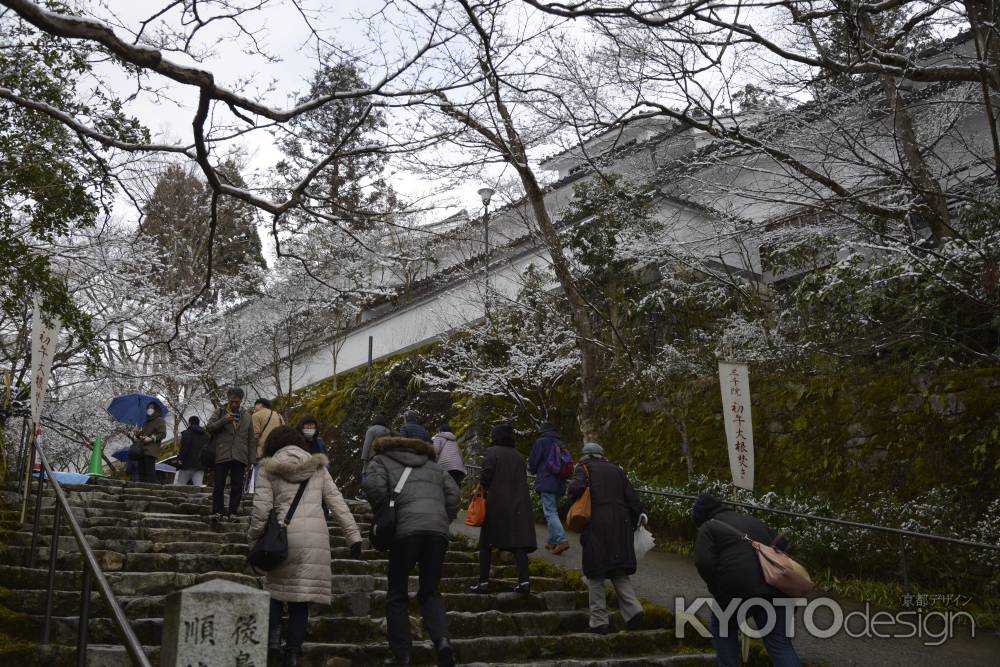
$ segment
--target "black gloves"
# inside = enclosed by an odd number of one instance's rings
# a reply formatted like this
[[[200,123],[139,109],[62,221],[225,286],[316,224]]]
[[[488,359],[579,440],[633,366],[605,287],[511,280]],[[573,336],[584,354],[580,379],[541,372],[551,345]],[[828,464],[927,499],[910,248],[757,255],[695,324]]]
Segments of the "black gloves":
[[[359,541],[350,545],[350,555],[351,559],[357,560],[361,560],[362,546],[362,542]]]

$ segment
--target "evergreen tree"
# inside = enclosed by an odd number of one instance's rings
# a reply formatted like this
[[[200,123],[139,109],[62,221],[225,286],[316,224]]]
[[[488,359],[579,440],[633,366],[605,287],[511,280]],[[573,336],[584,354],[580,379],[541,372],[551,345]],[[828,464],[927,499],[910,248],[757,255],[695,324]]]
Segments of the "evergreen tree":
[[[289,123],[290,134],[278,143],[286,157],[277,166],[288,187],[293,187],[306,171],[332,154],[340,155],[323,168],[306,193],[309,207],[335,219],[356,230],[370,227],[394,205],[394,197],[382,175],[388,156],[375,148],[377,142],[373,135],[386,126],[384,115],[365,98],[351,98],[333,102],[297,117]],[[341,91],[363,88],[367,85],[354,64],[345,61],[330,65],[325,65],[315,72],[308,91],[298,102],[302,102]],[[314,221],[307,218],[300,221],[300,229]]]
[[[204,283],[207,269],[209,234],[211,214],[211,191],[208,185],[192,173],[177,165],[171,165],[161,175],[145,206],[144,233],[154,239],[163,252],[166,268],[160,276],[159,287],[172,292],[189,293],[199,290]],[[255,292],[266,264],[263,258],[260,238],[256,229],[256,214],[251,205],[223,195],[217,204],[217,224],[212,245],[213,281],[206,301],[244,296]],[[245,187],[237,163],[230,161],[219,167],[223,177],[235,186]]]

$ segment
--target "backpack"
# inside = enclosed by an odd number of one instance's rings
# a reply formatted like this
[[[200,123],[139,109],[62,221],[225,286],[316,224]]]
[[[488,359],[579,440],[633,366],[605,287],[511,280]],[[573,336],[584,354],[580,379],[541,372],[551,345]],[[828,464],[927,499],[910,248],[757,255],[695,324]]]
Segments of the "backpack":
[[[211,470],[214,468],[216,455],[216,448],[214,440],[210,439],[203,447],[200,453],[200,461],[201,467],[207,470]]]
[[[548,471],[562,480],[568,479],[573,475],[574,469],[574,464],[571,454],[562,442],[558,440],[553,440],[546,462],[546,466]]]

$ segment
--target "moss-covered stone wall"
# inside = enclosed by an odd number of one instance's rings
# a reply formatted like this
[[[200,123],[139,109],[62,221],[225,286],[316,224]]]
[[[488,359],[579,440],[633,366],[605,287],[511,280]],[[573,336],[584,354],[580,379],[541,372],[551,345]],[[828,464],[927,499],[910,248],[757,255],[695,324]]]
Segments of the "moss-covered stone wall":
[[[951,486],[963,496],[955,500],[976,509],[1000,494],[1000,369],[978,369],[918,375],[853,368],[813,375],[768,374],[765,369],[751,369],[751,385],[757,490],[782,493],[809,492],[829,497],[836,504],[889,488],[901,501],[913,498],[935,486]],[[518,444],[526,453],[534,426],[511,403],[494,397],[479,398],[433,390],[420,381],[427,348],[379,362],[371,370],[357,369],[339,376],[335,390],[331,379],[299,392],[287,406],[293,422],[307,411],[317,416],[334,461],[346,469],[341,482],[349,484],[356,466],[363,436],[372,413],[382,412],[397,426],[404,410],[417,409],[430,431],[447,418],[470,451],[479,449],[477,436],[501,419],[511,419],[522,436]],[[612,459],[649,482],[678,483],[688,478],[678,425],[686,432],[696,473],[725,480],[729,475],[718,378],[711,377],[681,385],[665,386],[652,395],[621,383],[607,382],[601,391],[602,444]],[[574,386],[563,386],[553,419],[574,451],[582,444],[575,417],[577,398]]]
[[[952,371],[920,376],[903,372],[889,373],[855,369],[822,375],[796,376],[750,372],[757,489],[762,491],[819,493],[832,499],[861,497],[871,491],[891,489],[900,500],[910,499],[935,486],[952,486],[974,506],[991,501],[1000,492],[1000,369]],[[663,406],[673,397],[684,406],[672,412],[683,415],[696,472],[727,480],[729,474],[720,391],[716,378],[682,387],[664,387],[662,396],[642,396],[622,387],[605,391],[605,445],[613,457],[644,479],[666,482],[681,482],[686,476],[679,431]]]

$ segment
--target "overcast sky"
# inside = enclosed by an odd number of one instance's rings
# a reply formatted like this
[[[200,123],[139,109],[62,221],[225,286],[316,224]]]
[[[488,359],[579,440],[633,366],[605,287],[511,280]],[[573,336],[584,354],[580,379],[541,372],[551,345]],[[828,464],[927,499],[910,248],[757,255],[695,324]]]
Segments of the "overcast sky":
[[[309,39],[309,29],[303,19],[289,3],[274,2],[268,9],[254,12],[242,19],[247,30],[253,31],[263,50],[277,58],[276,63],[244,51],[248,38],[233,39],[235,30],[230,24],[207,30],[201,35],[200,46],[212,45],[212,54],[199,63],[182,54],[168,53],[166,57],[180,63],[194,65],[213,72],[219,84],[232,88],[242,88],[246,95],[282,107],[290,105],[308,87],[308,80],[316,66],[316,41]],[[309,2],[304,5],[314,12],[313,26],[322,29],[322,36],[353,52],[366,54],[370,76],[377,76],[385,72],[372,62],[385,49],[397,55],[404,52],[412,53],[406,32],[387,26],[380,32],[377,45],[366,34],[376,24],[361,15],[379,3],[371,0],[343,0],[336,2]],[[150,85],[163,88],[158,99],[147,93],[138,96],[129,103],[128,112],[142,121],[154,135],[154,139],[174,143],[191,143],[191,124],[197,101],[197,89],[172,84],[163,78],[155,78]],[[166,4],[165,0],[105,0],[101,5],[90,5],[94,16],[134,29],[158,8]],[[252,177],[258,184],[267,182],[269,172],[281,157],[268,131],[257,131],[240,142],[249,157]],[[468,188],[457,188],[435,198],[442,208],[430,215],[441,220],[462,207],[475,214],[480,204],[476,193],[482,182],[470,182]],[[413,174],[396,172],[389,176],[393,186],[406,197],[424,197],[438,189],[439,185]],[[128,81],[118,67],[109,67],[102,73],[110,86],[124,98],[134,90],[134,81]],[[174,12],[151,24],[150,28],[178,22],[180,13]],[[216,112],[225,114],[227,123],[233,118],[223,109]],[[128,218],[135,218],[134,210],[123,214]],[[128,36],[124,30],[116,29],[121,37]]]

